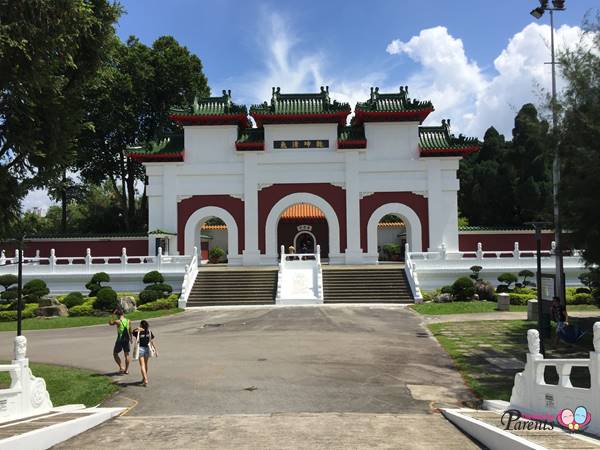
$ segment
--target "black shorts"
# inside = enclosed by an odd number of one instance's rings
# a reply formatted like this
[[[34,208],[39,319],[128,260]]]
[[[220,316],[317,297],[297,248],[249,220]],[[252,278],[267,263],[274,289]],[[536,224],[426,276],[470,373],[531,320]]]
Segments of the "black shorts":
[[[115,343],[114,349],[113,352],[115,353],[119,353],[122,351],[126,353],[130,353],[130,343],[128,339],[118,339]]]

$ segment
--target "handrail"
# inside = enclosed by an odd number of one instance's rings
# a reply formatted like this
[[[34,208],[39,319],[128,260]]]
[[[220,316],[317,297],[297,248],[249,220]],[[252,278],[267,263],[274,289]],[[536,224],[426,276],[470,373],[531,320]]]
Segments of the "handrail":
[[[191,261],[189,265],[186,265],[185,270],[184,278],[182,283],[181,292],[178,303],[178,308],[185,308],[187,304],[187,301],[194,285],[198,272],[198,252],[197,247],[194,247]]]
[[[405,272],[415,303],[421,303],[423,299],[420,287],[417,273],[414,267],[416,267],[412,261],[408,242],[405,245]]]

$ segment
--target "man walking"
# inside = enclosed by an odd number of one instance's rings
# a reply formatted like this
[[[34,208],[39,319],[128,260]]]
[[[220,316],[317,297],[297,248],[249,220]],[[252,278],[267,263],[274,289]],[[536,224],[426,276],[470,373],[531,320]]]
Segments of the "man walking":
[[[117,339],[114,346],[113,355],[115,361],[119,367],[119,374],[128,374],[128,372],[130,361],[130,345],[132,341],[131,325],[130,320],[126,318],[122,309],[117,309],[113,311],[109,324],[111,326],[117,326]],[[124,352],[125,368],[123,368],[119,354],[120,352]]]

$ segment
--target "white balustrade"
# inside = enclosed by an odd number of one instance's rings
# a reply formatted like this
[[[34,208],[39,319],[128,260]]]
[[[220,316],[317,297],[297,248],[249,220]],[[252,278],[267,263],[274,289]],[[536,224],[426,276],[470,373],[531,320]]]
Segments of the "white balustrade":
[[[285,249],[283,245],[281,247],[281,255],[278,270],[278,274],[276,300],[276,304],[318,304],[324,302],[321,259],[320,254],[320,245],[316,246],[316,253],[289,254],[285,254]]]
[[[198,272],[198,251],[197,247],[193,247],[193,253],[192,258],[189,264],[185,266],[185,272],[183,282],[182,284],[180,297],[177,305],[181,308],[185,308],[187,304],[188,299],[195,282]]]
[[[30,370],[28,358],[26,358],[27,340],[24,336],[17,336],[14,340],[14,359],[11,364],[0,365],[0,372],[9,372],[11,379],[11,383],[9,388],[0,390],[0,423],[17,419],[45,413],[49,412],[53,406],[51,402],[47,391],[45,382],[43,378],[35,377]]]
[[[596,322],[593,327],[593,336],[594,350],[589,353],[589,359],[545,359],[540,353],[539,331],[532,329],[527,332],[528,350],[526,364],[523,371],[516,374],[509,407],[530,415],[556,417],[564,408],[572,411],[581,406],[585,407],[590,414],[591,420],[586,430],[594,434],[600,434],[600,322]],[[571,378],[572,367],[585,367],[589,372],[590,380],[590,388],[574,387]],[[546,367],[555,367],[559,377],[558,384],[547,384],[544,375]]]
[[[422,303],[423,301],[418,275],[416,271],[416,264],[412,261],[411,254],[409,250],[409,245],[407,242],[405,245],[405,272],[409,286],[411,290],[415,303]]]

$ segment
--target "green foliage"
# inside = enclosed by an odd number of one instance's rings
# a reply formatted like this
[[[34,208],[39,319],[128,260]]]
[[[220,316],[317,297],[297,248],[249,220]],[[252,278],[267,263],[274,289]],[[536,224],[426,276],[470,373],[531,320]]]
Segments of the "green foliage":
[[[117,294],[112,288],[108,287],[102,287],[97,293],[96,298],[95,305],[94,303],[95,308],[104,311],[113,311],[118,305],[118,301]]]
[[[397,243],[389,243],[383,245],[382,250],[387,260],[398,260],[401,254],[402,248],[401,244]]]
[[[141,311],[153,311],[167,309],[172,309],[177,308],[178,304],[178,295],[172,295],[167,298],[160,299],[141,305],[138,309]]]
[[[0,163],[0,209],[3,213],[0,232],[6,232],[7,219],[17,220],[19,201],[27,189],[48,180],[72,162],[75,141],[85,122],[84,118],[83,91],[95,74],[106,49],[105,44],[114,33],[113,25],[120,14],[120,6],[106,0],[58,2],[50,0],[39,0],[35,2],[4,1],[0,9],[0,52],[2,63],[0,75]]]
[[[209,262],[215,264],[219,262],[226,256],[225,252],[222,248],[218,247],[214,247],[210,250],[209,255]]]
[[[146,284],[154,283],[156,284],[160,283],[164,283],[164,278],[162,274],[160,272],[156,271],[152,271],[147,273],[146,273],[143,278],[143,283]]]
[[[472,280],[468,277],[459,277],[452,285],[452,294],[455,300],[462,301],[472,300],[474,296],[475,292],[474,284]]]
[[[22,319],[30,318],[34,317],[34,312],[38,307],[38,303],[27,303],[24,307],[22,311]],[[4,310],[0,312],[0,322],[12,321],[17,320],[17,310]]]
[[[525,269],[526,270],[521,270],[518,274],[518,276],[524,277],[521,283],[521,286],[527,286],[532,284],[531,282],[526,279],[532,277],[535,275],[532,271]]]
[[[506,289],[509,290],[511,285],[512,284],[518,281],[518,280],[517,276],[511,273],[504,273],[500,275],[497,278],[498,281],[505,284],[506,285]]]
[[[559,68],[567,86],[561,96],[562,122],[559,127],[561,161],[563,165],[561,184],[561,211],[563,215],[564,227],[570,231],[569,241],[577,248],[583,250],[583,258],[589,266],[600,264],[600,209],[598,205],[598,193],[600,189],[600,148],[598,144],[600,140],[600,63],[600,16],[596,16],[595,20],[585,24],[585,31],[576,45],[559,53]],[[596,297],[600,298],[600,294],[595,293]]]
[[[85,301],[85,299],[83,295],[79,292],[71,292],[62,299],[62,303],[69,309],[75,306],[82,305]]]
[[[150,290],[160,292],[161,296],[165,297],[172,293],[173,289],[171,285],[164,283],[157,283],[159,284],[155,284],[147,286],[145,290],[146,291]]]
[[[435,290],[427,291],[423,291],[422,293],[423,301],[426,302],[431,302],[435,300],[435,298],[441,294],[441,289],[433,289]]]
[[[473,266],[471,266],[469,270],[473,271],[471,275],[469,275],[470,278],[476,281],[480,279],[479,274],[482,270],[483,269],[481,266],[475,265]]]
[[[90,298],[83,303],[69,308],[69,315],[74,317],[85,316],[90,316],[95,315],[96,312],[95,308],[95,304],[96,298]]]
[[[42,298],[50,292],[46,284],[43,280],[39,279],[32,279],[23,286],[23,297],[25,302],[32,303],[38,303],[41,298]]]
[[[107,273],[103,272],[99,272],[94,274],[89,282],[84,286],[91,291],[88,294],[89,297],[97,297],[98,292],[103,288],[102,283],[110,282],[110,277]]]
[[[589,288],[583,288],[579,287],[581,288],[576,288],[576,289],[575,293],[578,294],[583,293],[592,295],[591,294],[591,292]]]
[[[5,275],[0,275],[0,285],[5,289],[3,290],[8,290],[12,285],[17,284],[18,280],[18,276],[11,274],[3,274]]]
[[[141,292],[140,291],[138,305],[143,305],[154,301],[157,300],[163,296],[161,292],[159,291],[148,289],[147,289]]]
[[[452,286],[448,285],[444,286],[442,286],[441,290],[440,288],[440,293],[445,294],[452,294],[453,291]]]
[[[529,294],[522,294],[511,292],[509,293],[510,303],[512,305],[527,305],[528,300],[533,299],[537,298],[536,297]]]
[[[18,289],[15,287],[13,287],[8,289],[0,294],[0,298],[4,301],[12,301],[17,299],[18,295]]]

